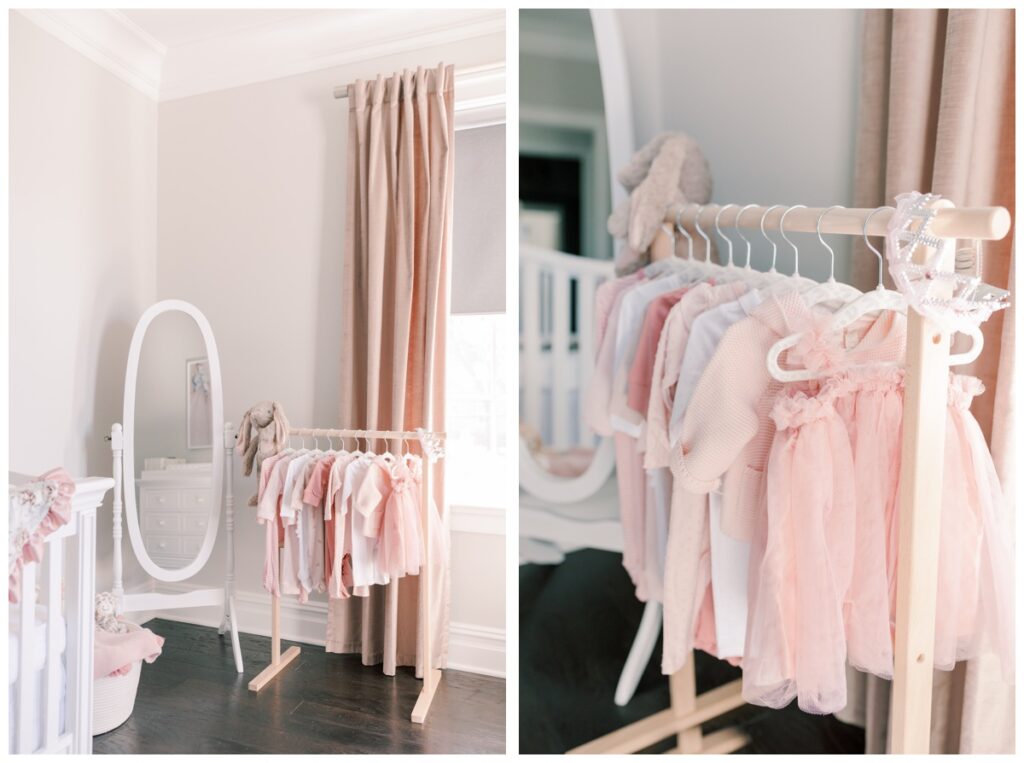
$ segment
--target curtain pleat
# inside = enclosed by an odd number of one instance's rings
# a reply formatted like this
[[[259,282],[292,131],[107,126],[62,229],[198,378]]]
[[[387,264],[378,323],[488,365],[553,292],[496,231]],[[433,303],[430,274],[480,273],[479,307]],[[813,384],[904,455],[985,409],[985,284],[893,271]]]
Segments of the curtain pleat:
[[[444,369],[453,183],[453,67],[440,65],[435,69],[419,69],[350,85],[346,233],[341,297],[343,304],[340,413],[343,427],[409,430],[419,427],[444,431]],[[450,575],[448,556],[432,552],[432,601],[422,602],[418,577],[405,577],[386,586],[372,587],[370,596],[329,601],[327,651],[360,653],[364,664],[382,663],[385,674],[394,675],[398,666],[415,665],[417,675],[422,676],[420,640],[425,605],[431,607],[435,668],[447,663]],[[433,470],[434,498],[438,507],[444,507],[442,469]]]
[[[913,190],[938,193],[960,206],[1002,205],[1015,214],[1014,157],[1014,10],[938,10],[866,10],[864,18],[854,200],[857,207],[892,205],[896,194]],[[1014,692],[985,659],[961,664],[954,673],[935,672],[932,751],[972,753],[1013,751]],[[1013,308],[997,313],[982,326],[986,349],[975,363],[955,370],[980,377],[988,392],[977,398],[971,408],[989,441],[1009,505],[1013,507]],[[860,675],[848,709],[840,717],[866,724],[868,752],[881,752],[887,748],[889,702],[879,700],[889,685],[880,679]],[[982,276],[990,284],[1005,288],[1011,283],[1013,230],[1002,242],[984,242]],[[877,283],[877,261],[858,239],[853,250],[851,281],[865,291]]]

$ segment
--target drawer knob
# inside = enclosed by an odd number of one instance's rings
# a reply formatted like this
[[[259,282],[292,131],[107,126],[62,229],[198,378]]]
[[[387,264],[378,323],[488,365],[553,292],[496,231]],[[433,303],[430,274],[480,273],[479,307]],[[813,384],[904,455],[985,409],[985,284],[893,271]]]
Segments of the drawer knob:
[[[158,498],[158,503],[160,503],[162,504],[166,503],[166,498],[162,496]]]
[[[205,498],[202,496],[197,496],[195,499],[196,503],[200,503],[200,504],[205,502]]]
[[[158,524],[160,527],[164,527],[166,525],[166,521],[162,519],[158,521]]]
[[[166,547],[166,543],[162,542],[161,541],[158,545],[159,548],[161,549],[165,549]]]

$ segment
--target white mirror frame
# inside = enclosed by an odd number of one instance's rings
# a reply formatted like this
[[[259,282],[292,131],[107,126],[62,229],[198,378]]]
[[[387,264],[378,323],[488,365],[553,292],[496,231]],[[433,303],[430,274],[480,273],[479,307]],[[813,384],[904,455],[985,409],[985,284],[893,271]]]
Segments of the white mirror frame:
[[[134,553],[143,569],[154,579],[165,582],[177,582],[190,578],[203,568],[211,556],[217,536],[220,516],[224,466],[224,450],[218,446],[223,432],[223,403],[219,358],[213,333],[208,321],[200,310],[188,302],[173,299],[157,302],[144,312],[135,328],[130,345],[125,379],[123,421],[123,488],[129,536]],[[172,312],[181,312],[191,317],[197,325],[204,339],[210,372],[212,407],[212,499],[205,537],[196,557],[186,566],[174,569],[165,569],[154,562],[146,549],[140,528],[138,512],[134,458],[134,431],[137,375],[143,342],[149,325],[160,315]]]
[[[635,149],[635,142],[630,81],[626,55],[616,9],[591,9],[590,14],[601,77],[608,151],[612,209],[628,196],[626,191],[616,180],[617,171],[628,163]],[[614,255],[616,265],[620,265],[620,248]]]

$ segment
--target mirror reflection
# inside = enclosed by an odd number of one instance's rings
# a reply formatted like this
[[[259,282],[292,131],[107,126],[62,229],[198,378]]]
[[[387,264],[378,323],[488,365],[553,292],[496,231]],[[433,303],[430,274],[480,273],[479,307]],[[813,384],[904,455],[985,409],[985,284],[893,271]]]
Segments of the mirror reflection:
[[[140,356],[136,394],[134,448],[136,494],[140,526],[146,547],[154,562],[163,568],[174,569],[185,566],[195,558],[202,544],[214,503],[212,471],[212,445],[217,441],[213,428],[211,379],[204,340],[194,320],[185,313],[170,311],[157,316],[147,331]]]
[[[590,11],[583,9],[521,9],[520,14],[520,128],[519,175],[521,362],[520,391],[521,454],[551,478],[572,480],[588,471],[600,442],[583,419],[583,391],[594,360],[592,337],[594,291],[601,280],[612,275],[613,244],[606,225],[612,207],[602,81]],[[536,496],[542,491],[521,476],[521,487]]]

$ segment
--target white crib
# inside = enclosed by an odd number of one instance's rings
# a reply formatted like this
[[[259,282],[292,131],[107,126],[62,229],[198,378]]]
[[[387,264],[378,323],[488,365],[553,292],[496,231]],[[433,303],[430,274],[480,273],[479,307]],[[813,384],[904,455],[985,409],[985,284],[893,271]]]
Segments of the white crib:
[[[589,259],[525,244],[520,244],[520,408],[522,421],[541,434],[543,442],[558,450],[574,446],[594,447],[594,455],[587,469],[576,478],[555,477],[537,462],[524,440],[520,438],[519,482],[520,486],[520,562],[559,563],[569,551],[590,548],[622,553],[623,547],[617,486],[614,477],[614,442],[609,438],[600,438],[585,426],[582,409],[583,393],[590,378],[596,354],[594,328],[594,296],[599,283],[614,276],[613,262]],[[639,629],[625,662],[615,694],[615,703],[627,705],[653,652],[661,627],[661,604],[647,603]]]
[[[96,546],[96,511],[113,482],[111,478],[86,478],[75,481],[71,521],[47,537],[42,563],[27,563],[22,570],[20,602],[9,605],[9,752],[21,753],[92,753],[92,704]],[[11,475],[13,484],[23,481]]]

